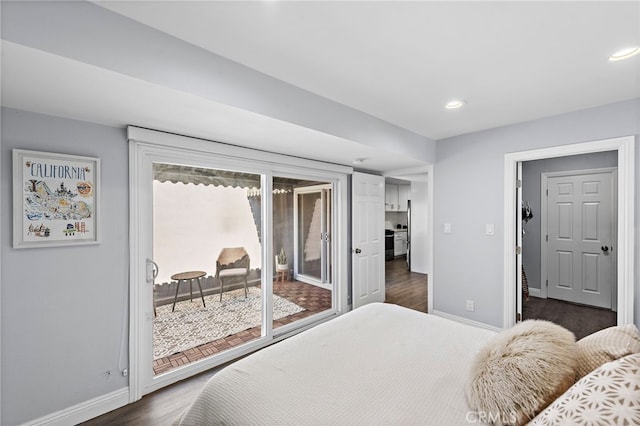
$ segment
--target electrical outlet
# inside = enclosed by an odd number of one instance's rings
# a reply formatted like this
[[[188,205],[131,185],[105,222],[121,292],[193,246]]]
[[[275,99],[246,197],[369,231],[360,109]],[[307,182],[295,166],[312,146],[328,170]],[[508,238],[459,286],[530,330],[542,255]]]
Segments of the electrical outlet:
[[[474,301],[472,300],[466,300],[466,310],[472,312],[474,312],[475,308],[474,305]]]
[[[122,376],[127,377],[128,375],[128,369],[126,368],[122,370]]]

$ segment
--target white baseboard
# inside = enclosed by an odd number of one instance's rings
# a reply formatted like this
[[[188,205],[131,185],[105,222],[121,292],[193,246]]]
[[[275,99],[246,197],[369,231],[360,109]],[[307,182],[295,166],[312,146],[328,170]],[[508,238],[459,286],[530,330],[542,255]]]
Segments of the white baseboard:
[[[529,287],[529,295],[535,297],[542,298],[541,289]]]
[[[437,316],[455,321],[457,322],[476,327],[486,329],[497,332],[503,331],[503,329],[498,327],[493,326],[483,323],[465,318],[440,311],[435,310],[431,312],[431,313]]]
[[[126,387],[81,403],[25,423],[24,425],[34,426],[45,425],[55,425],[66,426],[83,422],[91,419],[128,404],[129,402],[129,388]]]

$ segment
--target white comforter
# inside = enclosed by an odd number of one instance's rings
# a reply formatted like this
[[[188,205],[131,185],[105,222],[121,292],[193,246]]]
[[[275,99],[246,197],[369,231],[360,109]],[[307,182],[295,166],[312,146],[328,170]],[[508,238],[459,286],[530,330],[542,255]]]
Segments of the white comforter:
[[[478,421],[469,411],[464,394],[464,386],[473,354],[494,332],[457,323],[449,320],[388,304],[370,304],[260,351],[225,368],[213,376],[194,401],[174,423],[180,425],[246,424],[276,425],[466,425]]]

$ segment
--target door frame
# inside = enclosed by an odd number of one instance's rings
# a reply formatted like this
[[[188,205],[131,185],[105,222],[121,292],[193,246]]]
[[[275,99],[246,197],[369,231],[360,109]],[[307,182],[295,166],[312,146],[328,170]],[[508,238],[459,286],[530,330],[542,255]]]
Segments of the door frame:
[[[563,177],[599,173],[611,173],[613,186],[612,198],[613,218],[615,221],[612,233],[613,245],[615,248],[612,253],[615,266],[617,257],[617,235],[615,231],[617,228],[617,206],[616,202],[617,182],[617,167],[607,167],[605,168],[599,168],[579,170],[551,172],[547,172],[541,173],[541,191],[540,195],[541,199],[541,236],[547,234],[548,222],[548,199],[545,195],[548,188],[548,179],[554,177]],[[547,245],[541,241],[540,247],[541,277],[541,281],[546,279],[548,273],[547,256]],[[612,298],[611,302],[612,310],[616,312],[617,299],[616,301],[617,286],[613,285],[611,291]],[[547,298],[547,286],[541,284],[540,298]],[[613,282],[617,283],[616,267],[612,269]]]
[[[349,259],[348,252],[348,175],[354,170],[350,167],[297,158],[152,130],[128,126],[129,152],[129,257],[129,402],[135,402],[148,393],[228,362],[304,330],[321,321],[340,315],[348,310]],[[152,286],[146,282],[146,260],[149,256],[152,227],[147,218],[152,195],[143,189],[145,181],[152,178],[151,164],[152,160],[171,161],[178,153],[183,160],[188,157],[190,164],[207,166],[206,162],[214,157],[225,164],[237,164],[245,169],[248,164],[255,168],[255,173],[265,174],[262,184],[264,191],[271,191],[269,177],[283,175],[326,180],[334,185],[335,216],[333,225],[336,238],[336,252],[345,254],[333,257],[334,275],[334,302],[331,310],[301,320],[296,328],[284,326],[260,339],[229,350],[214,359],[207,358],[176,369],[149,380],[150,372],[151,348],[146,340],[149,324],[153,317],[152,304]],[[262,206],[264,213],[262,255],[264,262],[262,266],[261,279],[268,284],[273,277],[273,247],[264,241],[270,241],[272,204],[269,197],[263,197]],[[270,292],[263,299],[263,310],[270,306]],[[264,326],[269,320],[269,315],[263,315],[263,330],[269,330]]]
[[[508,328],[515,325],[517,311],[516,290],[516,277],[517,271],[515,254],[516,246],[516,188],[517,166],[520,162],[580,154],[608,151],[617,151],[618,163],[617,220],[618,224],[617,237],[618,248],[617,267],[617,298],[618,304],[617,325],[633,324],[634,308],[634,259],[635,181],[635,136],[620,137],[589,142],[579,143],[505,154],[504,171],[504,222],[505,230],[503,251],[504,255],[503,286],[503,327]]]

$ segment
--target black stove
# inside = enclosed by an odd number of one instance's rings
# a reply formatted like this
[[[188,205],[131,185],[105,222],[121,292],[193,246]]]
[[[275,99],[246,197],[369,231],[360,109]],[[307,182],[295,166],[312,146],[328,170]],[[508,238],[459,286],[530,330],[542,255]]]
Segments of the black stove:
[[[385,229],[385,260],[393,260],[394,258],[394,231],[392,230]]]

